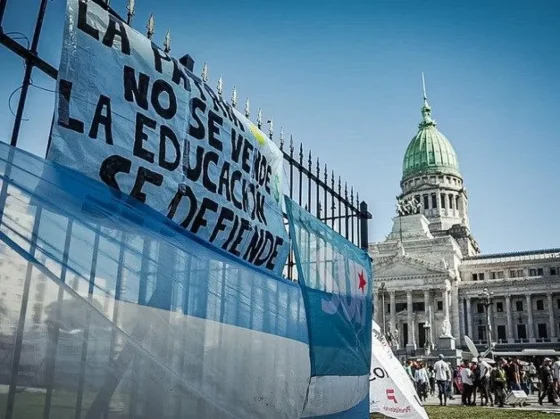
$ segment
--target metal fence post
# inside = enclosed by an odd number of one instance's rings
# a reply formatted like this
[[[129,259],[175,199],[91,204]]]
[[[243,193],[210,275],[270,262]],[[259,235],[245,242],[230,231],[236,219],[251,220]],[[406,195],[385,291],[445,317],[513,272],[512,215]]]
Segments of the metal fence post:
[[[368,207],[366,202],[362,201],[360,204],[360,212],[359,216],[360,220],[360,247],[364,250],[368,251],[368,240],[369,242],[368,235],[369,235],[368,228],[368,220],[372,219],[372,214],[368,212]]]

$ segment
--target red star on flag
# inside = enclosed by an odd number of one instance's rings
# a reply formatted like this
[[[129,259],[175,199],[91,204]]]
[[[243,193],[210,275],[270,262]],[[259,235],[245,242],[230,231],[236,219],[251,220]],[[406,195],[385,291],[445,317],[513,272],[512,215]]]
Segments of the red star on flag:
[[[363,271],[358,274],[359,282],[358,288],[362,290],[362,293],[365,293],[365,287],[367,284]]]

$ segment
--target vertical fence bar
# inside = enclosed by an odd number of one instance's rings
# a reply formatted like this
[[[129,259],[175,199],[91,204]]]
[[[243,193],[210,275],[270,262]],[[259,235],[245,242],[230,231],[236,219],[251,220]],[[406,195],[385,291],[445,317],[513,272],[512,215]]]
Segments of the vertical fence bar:
[[[307,190],[308,200],[307,198],[308,203],[307,204],[309,213],[311,214],[313,213],[312,208],[312,202],[311,198],[312,194],[311,188],[312,189],[311,185],[312,179],[312,156],[311,151],[309,151],[308,164],[308,171],[307,180],[308,178]]]
[[[55,315],[56,322],[53,326],[49,326],[49,334],[52,339],[48,346],[46,373],[46,394],[43,413],[43,419],[49,419],[51,406],[55,372],[56,368],[56,357],[60,330],[61,306],[64,295],[64,287],[60,284],[57,299],[57,303]],[[69,219],[66,231],[66,235],[61,269],[60,280],[65,284],[67,272],[71,238],[72,238],[73,220]]]
[[[315,184],[316,186],[316,217],[321,220],[321,211],[320,190],[320,165],[319,158],[317,158],[316,171],[316,180]]]
[[[302,186],[303,180],[302,176],[303,156],[304,158],[303,151],[303,146],[301,142],[300,144],[299,158],[298,175],[298,202],[299,206],[302,206]]]
[[[360,204],[360,245],[363,250],[368,250],[368,220],[372,218],[371,214],[368,211],[368,207],[366,202],[362,201]]]
[[[345,182],[345,236],[349,241],[350,239],[349,224],[349,214],[348,195],[347,182]]]
[[[33,270],[33,265],[29,260],[27,267],[23,291],[15,342],[12,358],[12,362],[9,387],[6,405],[6,410],[5,419],[13,419],[14,411],[20,360],[23,346],[23,337],[29,296]],[[42,213],[42,207],[37,207],[32,232],[31,243],[29,252],[34,258],[37,246],[38,235]]]
[[[10,144],[14,147],[17,146],[17,142],[21,125],[22,119],[31,79],[32,72],[34,65],[29,59],[26,62],[25,71],[17,110]],[[41,0],[40,6],[32,41],[30,51],[34,55],[36,55],[45,14],[48,0]]]
[[[84,334],[84,339],[82,344],[80,366],[80,372],[77,391],[77,395],[75,411],[75,419],[81,419],[81,414],[83,401],[85,381],[85,375],[87,359],[89,338],[90,331],[91,315],[90,310],[86,310],[86,322]],[[92,252],[92,260],[90,272],[88,291],[88,303],[91,304],[93,300],[93,296],[95,285],[95,281],[97,270],[97,266],[100,237],[100,226],[95,231],[95,237]]]
[[[338,231],[342,236],[342,230],[341,232],[342,221],[341,216],[342,218],[342,212],[341,205],[342,207],[341,198],[341,177],[339,174],[338,181]]]
[[[335,190],[335,184],[334,169],[331,173],[331,191],[332,189],[331,196],[331,228],[334,229],[335,219],[335,209],[336,209],[334,192]]]

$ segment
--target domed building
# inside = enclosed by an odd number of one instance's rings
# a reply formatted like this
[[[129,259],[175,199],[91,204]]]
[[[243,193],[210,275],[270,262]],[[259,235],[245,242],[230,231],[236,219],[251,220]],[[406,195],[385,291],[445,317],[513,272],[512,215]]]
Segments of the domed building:
[[[424,89],[424,101],[421,110],[422,118],[417,132],[408,145],[403,160],[403,175],[400,183],[401,193],[397,198],[397,216],[393,218],[393,229],[383,242],[370,244],[369,249],[374,262],[376,289],[374,317],[391,340],[397,354],[400,358],[427,356],[434,351],[445,354],[452,359],[459,359],[467,345],[463,336],[469,336],[482,350],[489,342],[496,343],[496,351],[521,350],[528,348],[559,348],[558,335],[560,328],[560,291],[556,293],[560,272],[560,249],[488,255],[483,255],[470,229],[467,193],[460,170],[457,155],[451,143],[443,133],[439,131]],[[489,299],[481,293],[488,291]]]

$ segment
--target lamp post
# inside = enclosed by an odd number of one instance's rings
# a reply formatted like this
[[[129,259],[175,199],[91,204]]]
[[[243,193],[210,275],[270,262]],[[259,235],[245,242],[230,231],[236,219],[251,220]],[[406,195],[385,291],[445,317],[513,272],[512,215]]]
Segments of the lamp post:
[[[481,293],[477,294],[486,308],[487,322],[487,329],[488,333],[487,338],[488,347],[492,349],[492,335],[491,333],[492,329],[491,325],[490,308],[494,294],[493,292],[489,292],[488,288],[484,288]]]
[[[382,282],[380,286],[381,297],[382,303],[382,314],[383,330],[383,334],[386,335],[386,327],[385,308],[385,296],[386,286],[384,282]]]

